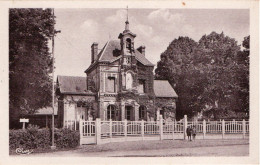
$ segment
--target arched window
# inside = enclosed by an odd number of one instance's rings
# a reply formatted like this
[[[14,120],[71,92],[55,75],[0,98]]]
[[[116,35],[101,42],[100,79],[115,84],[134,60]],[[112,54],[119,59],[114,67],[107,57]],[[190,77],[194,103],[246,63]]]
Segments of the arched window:
[[[140,106],[139,109],[139,119],[145,119],[146,107],[144,106]]]
[[[131,40],[132,39],[128,38],[126,40],[126,48],[128,52],[131,52],[132,48],[132,45]]]
[[[126,75],[126,89],[132,89],[133,79],[132,75],[129,71]]]
[[[109,105],[107,108],[107,120],[112,119],[112,120],[116,120],[116,112],[115,114],[116,109],[114,105]]]

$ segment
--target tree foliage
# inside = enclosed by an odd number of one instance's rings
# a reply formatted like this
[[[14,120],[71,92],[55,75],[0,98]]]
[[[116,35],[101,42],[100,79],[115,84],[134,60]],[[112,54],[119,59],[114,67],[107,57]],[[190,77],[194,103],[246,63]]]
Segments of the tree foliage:
[[[51,9],[10,9],[9,12],[9,78],[9,90],[10,98],[9,102],[10,106],[10,119],[11,123],[17,120],[18,117],[23,114],[34,113],[36,109],[48,106],[52,99],[51,95],[52,83],[50,75],[52,71],[52,58],[48,46],[48,42],[52,35],[54,30],[55,19]]]
[[[165,52],[161,53],[161,59],[158,63],[155,71],[157,79],[167,79],[175,89],[179,97],[177,107],[177,117],[181,117],[185,114],[192,116],[202,112],[208,117],[223,118],[231,114],[230,111],[235,112],[235,113],[248,111],[249,84],[248,80],[249,76],[249,66],[248,55],[249,43],[249,37],[246,37],[242,45],[248,47],[245,51],[240,51],[240,47],[234,39],[224,35],[224,33],[219,34],[215,32],[213,32],[208,35],[205,35],[197,42],[187,37],[180,37],[172,41]]]

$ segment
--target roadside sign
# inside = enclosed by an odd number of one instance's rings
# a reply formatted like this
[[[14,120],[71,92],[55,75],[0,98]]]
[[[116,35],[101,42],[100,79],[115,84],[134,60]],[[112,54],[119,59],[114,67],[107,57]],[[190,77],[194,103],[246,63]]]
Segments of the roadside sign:
[[[28,123],[29,121],[29,119],[28,119],[22,118],[24,119],[20,119],[20,122],[24,122]]]

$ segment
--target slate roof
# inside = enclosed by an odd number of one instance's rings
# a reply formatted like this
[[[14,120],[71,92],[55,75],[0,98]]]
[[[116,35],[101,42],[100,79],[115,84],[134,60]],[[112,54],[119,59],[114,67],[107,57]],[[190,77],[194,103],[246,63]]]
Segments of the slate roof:
[[[84,77],[66,76],[58,76],[58,80],[60,91],[63,94],[93,94],[92,92],[84,90],[86,89],[86,78]],[[178,97],[176,93],[172,87],[167,80],[154,80],[154,88],[155,96],[158,97],[171,97],[176,98]]]
[[[97,61],[90,65],[88,69],[85,72],[89,69],[93,67],[93,66],[97,64],[97,62],[106,62],[110,63],[115,61],[120,55],[121,49],[120,40],[109,40],[101,50],[98,55]],[[139,62],[146,66],[155,66],[149,60],[145,58],[145,56],[141,54],[138,50],[135,49],[135,52],[133,54]]]
[[[60,91],[63,94],[93,94],[92,92],[85,90],[87,89],[86,84],[86,77],[68,76],[60,76],[60,74],[57,78],[58,83]]]
[[[178,97],[176,93],[170,84],[167,80],[154,80],[154,88],[155,96],[158,97],[171,97],[176,98]]]
[[[113,61],[117,58],[118,58],[120,54],[117,53],[120,53],[121,45],[120,47],[120,42],[116,40],[111,40],[109,41],[108,41],[101,51],[100,55],[98,56],[100,56],[98,60],[98,61],[103,62],[108,62]]]
[[[52,107],[45,107],[47,108],[38,109],[36,113],[34,114],[37,115],[52,115],[53,110]],[[57,115],[57,106],[55,106],[54,109],[54,115]]]

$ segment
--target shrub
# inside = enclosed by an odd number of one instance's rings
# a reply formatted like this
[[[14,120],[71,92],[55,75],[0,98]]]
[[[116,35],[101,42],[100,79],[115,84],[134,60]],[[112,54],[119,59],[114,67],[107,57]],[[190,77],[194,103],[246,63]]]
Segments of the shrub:
[[[20,148],[29,149],[39,149],[50,148],[51,142],[51,129],[41,129],[40,130],[38,126],[31,125],[30,124],[26,130],[9,130],[9,148],[12,149]],[[55,132],[55,141],[57,148],[73,148],[78,146],[79,144],[80,136],[78,131],[75,131],[67,129],[56,129]]]
[[[80,139],[80,135],[78,131],[74,131],[69,129],[63,128],[65,129],[61,129],[55,130],[55,134],[54,135],[56,146],[59,148],[74,148],[78,146],[79,144]]]
[[[29,128],[25,130],[10,130],[9,133],[9,148],[12,149],[20,148],[29,149],[44,148],[48,148],[50,145],[50,133],[49,129],[38,129],[37,127],[33,126],[29,126]]]

